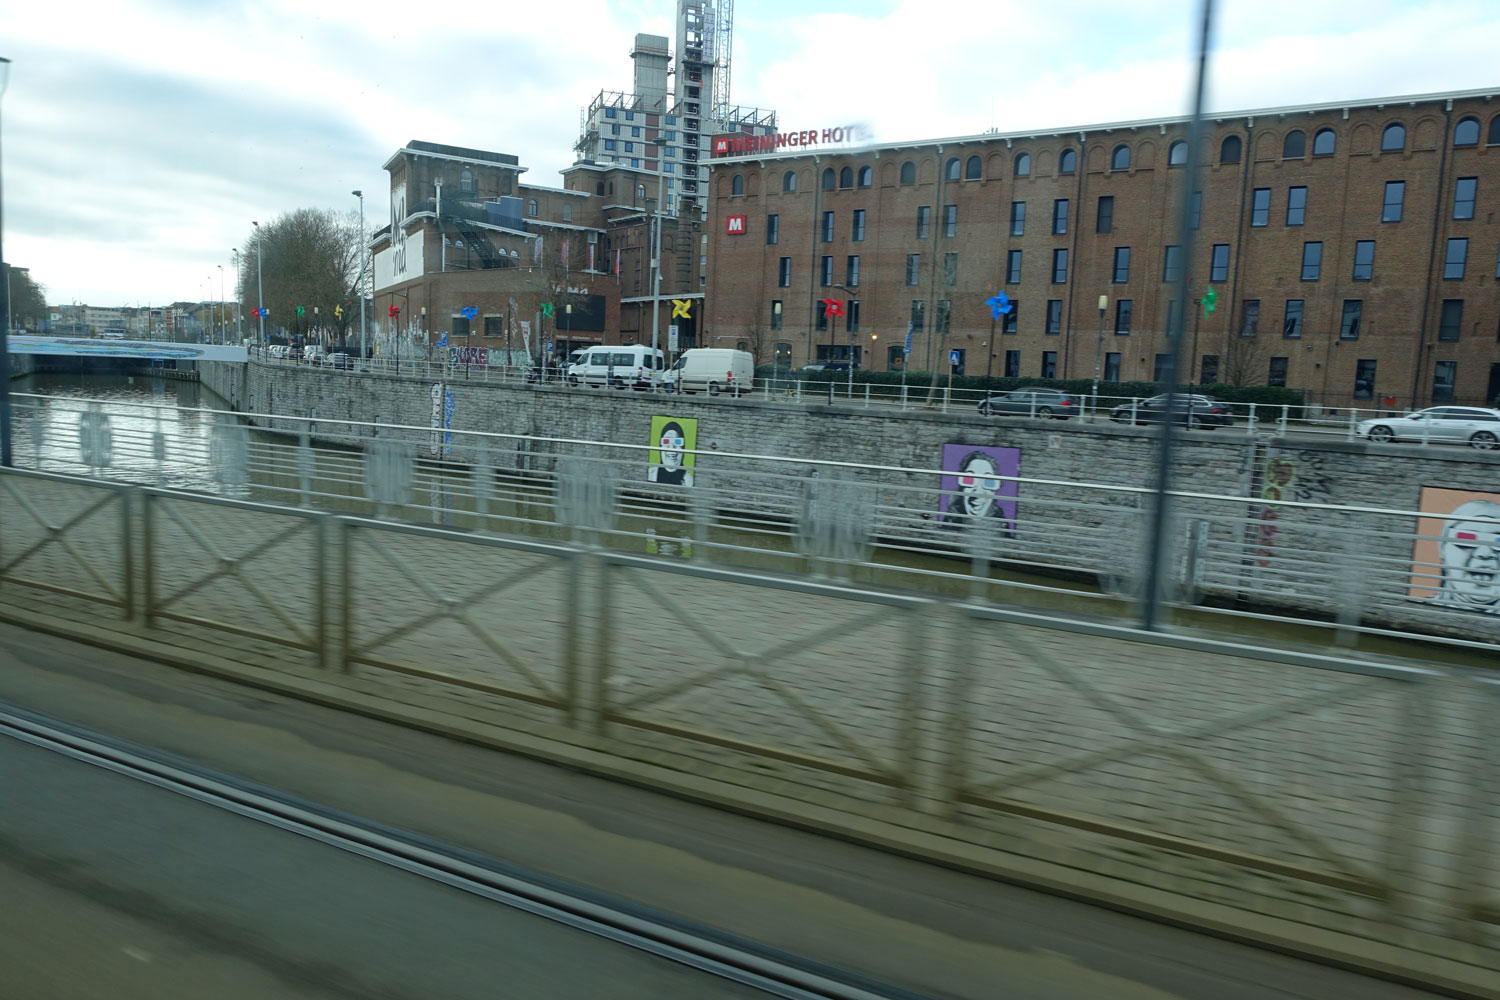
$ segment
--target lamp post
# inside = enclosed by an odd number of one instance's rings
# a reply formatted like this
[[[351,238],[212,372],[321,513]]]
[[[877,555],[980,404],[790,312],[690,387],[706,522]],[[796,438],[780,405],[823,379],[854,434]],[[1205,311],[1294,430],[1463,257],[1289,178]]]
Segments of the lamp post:
[[[360,263],[358,289],[360,301],[361,327],[361,353],[362,358],[368,353],[365,305],[365,274],[367,242],[365,231],[365,223],[364,206],[362,190],[355,190],[351,193],[358,198],[360,206]]]
[[[225,340],[226,330],[225,310],[227,302],[225,291],[225,283],[224,270],[222,264],[216,264],[219,272],[221,293],[219,307],[219,342],[222,346]]]
[[[846,390],[846,398],[852,398],[852,378],[855,362],[855,343],[854,332],[850,328],[850,319],[846,311],[845,316],[846,334],[849,338],[849,367],[847,371]],[[831,329],[831,344],[836,335],[836,315],[832,318]],[[851,291],[844,285],[835,283],[830,287],[843,291],[847,294]]]
[[[658,164],[657,175],[658,184],[654,220],[655,237],[652,262],[652,352],[653,364],[658,350],[660,298],[661,285],[660,262],[662,235],[662,210],[664,202],[664,156],[666,140],[660,132],[652,142],[656,147]]]
[[[1097,397],[1100,378],[1100,369],[1102,350],[1102,340],[1106,313],[1108,306],[1108,296],[1101,294],[1098,300],[1099,320],[1093,383],[1091,395],[1091,406],[1097,413]]]
[[[12,463],[12,437],[10,391],[10,364],[8,347],[10,303],[8,291],[0,291],[4,299],[0,313],[6,320],[0,324],[0,467],[10,467]],[[3,246],[3,180],[0,180],[0,271],[8,271],[4,263]],[[10,63],[8,58],[0,57],[0,98],[2,98],[8,82]]]
[[[240,256],[237,248],[232,248],[233,265],[235,270],[237,294],[234,309],[238,341],[243,342],[243,326],[242,322],[243,316],[240,300],[241,291],[240,286]]]
[[[256,230],[257,275],[258,289],[258,307],[257,314],[259,318],[259,339],[262,350],[266,348],[265,316],[263,286],[263,268],[262,243],[258,231],[258,222],[252,220],[252,225]]]

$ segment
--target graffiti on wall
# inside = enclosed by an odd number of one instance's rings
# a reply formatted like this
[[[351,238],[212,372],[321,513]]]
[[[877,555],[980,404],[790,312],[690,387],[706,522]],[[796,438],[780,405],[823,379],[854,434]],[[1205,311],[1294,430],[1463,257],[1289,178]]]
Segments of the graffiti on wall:
[[[656,484],[692,486],[696,464],[697,419],[657,415],[652,417],[648,480]]]
[[[1298,453],[1294,458],[1269,458],[1263,471],[1264,486],[1259,498],[1270,505],[1286,501],[1307,502],[1326,501],[1330,495],[1329,480],[1323,467],[1321,455],[1306,451]],[[1262,568],[1270,565],[1282,515],[1276,506],[1263,506],[1257,513],[1255,561]]]
[[[939,521],[946,528],[961,529],[983,518],[997,518],[1004,537],[1014,537],[1017,502],[1020,448],[986,447],[951,443],[943,445],[941,489],[939,500]]]
[[[1432,605],[1500,615],[1500,493],[1461,490],[1423,486],[1420,495],[1420,510],[1427,516],[1419,517],[1412,558],[1412,572],[1408,598]]]
[[[451,451],[453,435],[451,431],[455,406],[455,399],[451,390],[442,382],[432,384],[430,392],[431,407],[430,420],[431,432],[428,451],[431,457],[447,457]]]

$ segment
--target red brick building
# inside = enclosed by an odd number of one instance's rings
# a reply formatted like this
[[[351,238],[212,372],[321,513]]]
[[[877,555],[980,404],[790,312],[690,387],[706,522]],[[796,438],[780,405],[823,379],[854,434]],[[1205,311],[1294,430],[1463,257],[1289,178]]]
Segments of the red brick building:
[[[1499,89],[1215,114],[1206,123],[1192,212],[1196,224],[1191,262],[1177,248],[1176,207],[1185,187],[1188,123],[1178,118],[1023,133],[983,135],[847,149],[817,146],[717,159],[712,164],[706,336],[742,341],[768,363],[855,357],[874,370],[898,369],[909,324],[912,328],[911,368],[947,370],[948,351],[958,350],[963,373],[1089,378],[1098,362],[1106,380],[1153,380],[1161,367],[1177,269],[1185,266],[1192,281],[1184,353],[1192,381],[1288,385],[1330,405],[1394,397],[1399,406],[1500,397],[1500,159]],[[985,300],[1002,289],[1018,308],[993,330]],[[826,321],[821,299],[843,302],[847,315]],[[1197,304],[1211,287],[1217,300],[1210,316]]]

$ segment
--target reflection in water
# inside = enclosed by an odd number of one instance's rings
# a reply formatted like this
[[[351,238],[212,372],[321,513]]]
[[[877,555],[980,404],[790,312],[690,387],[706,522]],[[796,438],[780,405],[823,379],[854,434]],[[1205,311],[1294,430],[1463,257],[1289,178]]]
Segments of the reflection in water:
[[[197,382],[121,376],[39,374],[16,380],[14,392],[102,401],[113,431],[109,467],[98,471],[114,479],[270,503],[301,506],[464,531],[495,531],[563,542],[590,541],[556,519],[550,482],[522,472],[499,470],[478,489],[469,470],[419,466],[406,503],[382,505],[366,499],[364,452],[320,445],[308,460],[296,436],[250,431],[248,482],[216,474],[211,464],[216,416],[197,408],[228,409],[227,403]],[[759,522],[695,524],[688,511],[666,510],[648,500],[626,498],[606,539],[609,547],[670,559],[705,560],[779,572],[810,573],[819,569],[797,552],[795,540],[787,527]],[[85,406],[16,399],[16,446],[18,465],[70,474],[96,475],[81,455],[80,425]],[[1102,596],[1092,582],[995,567],[985,596],[1000,604],[1126,620],[1132,612],[1128,602]],[[965,597],[974,595],[968,560],[878,546],[871,558],[874,564],[853,568],[853,582]],[[1285,645],[1328,647],[1334,640],[1330,630],[1286,622],[1224,617],[1203,611],[1175,609],[1171,624]],[[1490,666],[1484,655],[1360,634],[1356,645],[1342,650]]]

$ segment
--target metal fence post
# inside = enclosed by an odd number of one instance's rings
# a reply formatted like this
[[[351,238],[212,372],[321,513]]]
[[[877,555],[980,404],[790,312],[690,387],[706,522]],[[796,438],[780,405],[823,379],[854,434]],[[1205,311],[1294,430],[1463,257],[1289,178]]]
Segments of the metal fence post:
[[[142,621],[145,627],[149,628],[153,626],[155,591],[155,573],[156,547],[154,539],[155,533],[153,521],[156,499],[151,493],[143,493],[141,504],[144,584],[142,598]]]
[[[340,562],[340,668],[344,674],[352,674],[354,649],[352,644],[354,605],[352,559],[354,522],[340,517],[338,523]]]
[[[135,617],[135,572],[133,534],[133,498],[138,491],[134,487],[119,493],[121,538],[123,616],[128,621]]]
[[[598,553],[589,553],[587,557],[591,564],[596,585],[591,590],[596,596],[594,663],[592,682],[592,701],[589,724],[597,735],[607,735],[607,718],[609,710],[609,658],[612,609],[611,591],[614,571],[608,562]]]
[[[316,521],[313,534],[315,553],[314,599],[316,604],[315,618],[316,664],[319,670],[328,670],[330,639],[328,621],[330,598],[328,583],[327,563],[332,554],[328,539],[329,515],[320,515]]]
[[[1399,734],[1393,747],[1391,812],[1387,823],[1385,856],[1382,867],[1388,876],[1388,903],[1394,922],[1410,925],[1417,896],[1414,887],[1418,884],[1417,859],[1417,840],[1422,819],[1422,765],[1420,759],[1426,739],[1432,731],[1429,719],[1432,678],[1419,677],[1405,682],[1409,688],[1407,703],[1399,714]]]

